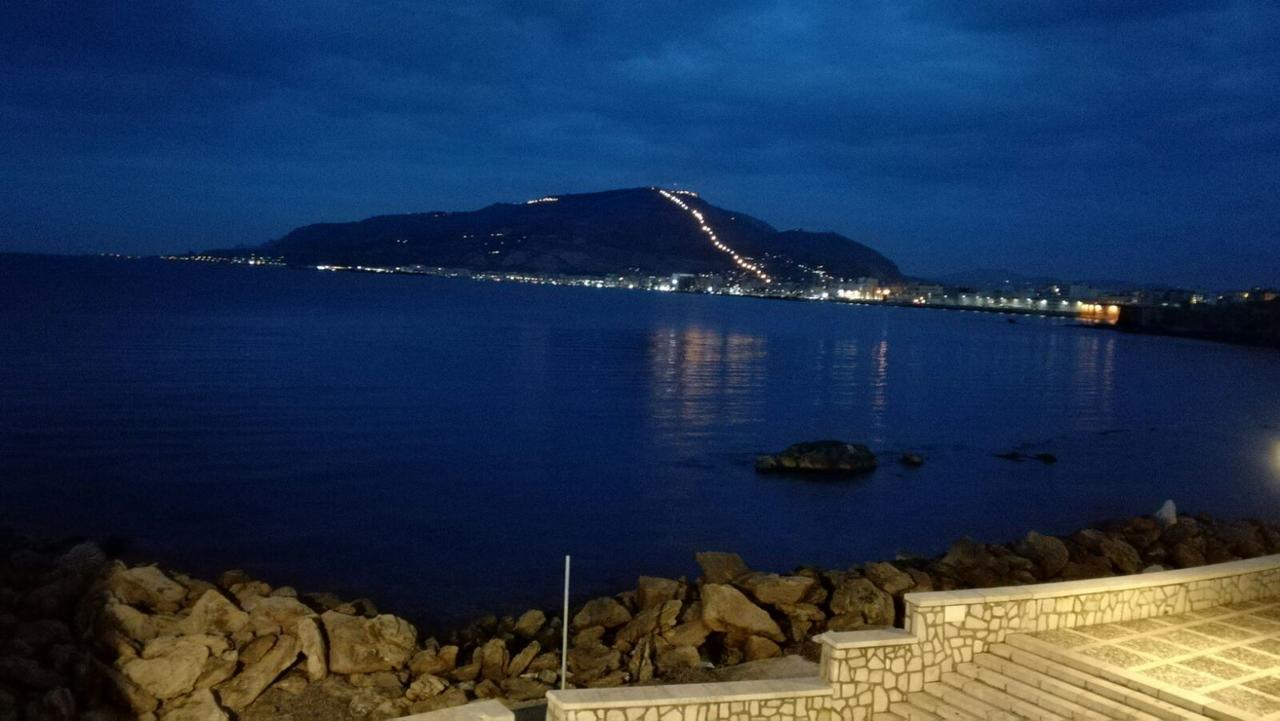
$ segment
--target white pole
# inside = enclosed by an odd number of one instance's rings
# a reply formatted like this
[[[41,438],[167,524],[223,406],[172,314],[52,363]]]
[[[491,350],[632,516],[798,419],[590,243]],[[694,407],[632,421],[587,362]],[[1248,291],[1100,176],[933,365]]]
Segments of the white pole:
[[[565,555],[564,590],[562,620],[562,647],[560,677],[560,688],[565,690],[567,679],[567,661],[569,618],[570,561],[570,555]]]

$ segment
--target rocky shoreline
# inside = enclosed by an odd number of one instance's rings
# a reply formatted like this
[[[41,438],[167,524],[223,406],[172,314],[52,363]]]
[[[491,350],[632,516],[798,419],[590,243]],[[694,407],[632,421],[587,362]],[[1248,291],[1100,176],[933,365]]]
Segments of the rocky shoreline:
[[[50,544],[0,534],[0,721],[140,720],[170,721],[384,719],[495,697],[512,705],[534,701],[559,683],[561,618],[534,608],[517,617],[486,617],[438,637],[423,638],[412,624],[365,601],[345,601],[325,593],[302,593],[230,571],[211,582],[146,565],[129,567],[90,543]],[[1280,552],[1280,525],[1252,520],[1225,522],[1202,516],[1177,516],[1167,507],[1158,515],[1104,523],[1060,538],[1034,533],[1009,544],[983,544],[964,538],[937,558],[907,558],[837,569],[799,567],[787,575],[753,570],[735,553],[698,552],[702,576],[693,580],[641,576],[635,588],[577,606],[570,620],[569,685],[591,687],[705,680],[710,670],[786,655],[816,656],[818,649],[810,637],[823,631],[901,625],[904,593],[1069,580],[1195,566]]]

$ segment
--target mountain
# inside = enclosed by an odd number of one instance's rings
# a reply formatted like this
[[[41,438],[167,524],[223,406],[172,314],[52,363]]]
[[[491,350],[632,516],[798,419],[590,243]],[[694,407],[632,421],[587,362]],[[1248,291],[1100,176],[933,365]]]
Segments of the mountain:
[[[891,281],[902,277],[896,265],[878,252],[838,234],[779,230],[746,214],[716,207],[688,191],[664,191],[652,187],[555,196],[522,203],[497,203],[475,211],[421,213],[379,216],[356,222],[308,224],[258,248],[255,252],[296,264],[362,265],[387,267],[413,265],[470,269],[474,271],[582,275],[702,273],[732,273],[764,275],[777,280],[812,279],[818,270],[839,278],[874,277]],[[210,251],[222,255],[244,255],[244,251]]]

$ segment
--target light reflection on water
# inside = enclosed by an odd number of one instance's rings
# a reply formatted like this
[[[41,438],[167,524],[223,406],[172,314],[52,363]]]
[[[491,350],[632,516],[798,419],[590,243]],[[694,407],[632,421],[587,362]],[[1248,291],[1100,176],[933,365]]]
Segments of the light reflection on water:
[[[997,315],[300,272],[119,263],[77,271],[70,260],[0,277],[0,477],[5,493],[0,524],[34,518],[55,533],[130,537],[143,555],[207,575],[243,566],[279,583],[463,614],[470,604],[507,613],[557,594],[558,561],[569,551],[580,560],[582,593],[616,591],[639,574],[686,575],[694,550],[733,549],[762,569],[785,570],[800,562],[838,566],[904,551],[935,553],[963,534],[996,541],[1036,530],[1061,533],[1109,516],[1148,512],[1170,497],[1183,509],[1226,515],[1280,514],[1280,355],[1228,346],[1128,335],[1028,317],[1012,325]],[[754,454],[821,437],[869,443],[884,461],[876,473],[854,480],[822,483],[753,473]],[[1017,447],[1057,454],[1058,464],[1012,463],[992,456]],[[908,447],[925,455],[925,467],[907,471],[893,457]]]

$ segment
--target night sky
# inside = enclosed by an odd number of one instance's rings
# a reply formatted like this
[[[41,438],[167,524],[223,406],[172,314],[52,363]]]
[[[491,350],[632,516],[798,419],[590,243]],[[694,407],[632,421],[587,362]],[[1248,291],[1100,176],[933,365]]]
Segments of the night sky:
[[[260,243],[308,222],[356,219],[382,213],[470,208],[550,194],[656,184],[692,187],[715,204],[757,215],[781,228],[834,230],[871,244],[917,275],[993,267],[1072,278],[1109,278],[1222,287],[1280,283],[1280,4],[1263,0],[1233,2],[1154,0],[884,2],[600,2],[324,2],[17,0],[0,4],[0,250],[153,253]]]

